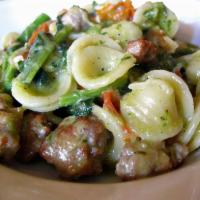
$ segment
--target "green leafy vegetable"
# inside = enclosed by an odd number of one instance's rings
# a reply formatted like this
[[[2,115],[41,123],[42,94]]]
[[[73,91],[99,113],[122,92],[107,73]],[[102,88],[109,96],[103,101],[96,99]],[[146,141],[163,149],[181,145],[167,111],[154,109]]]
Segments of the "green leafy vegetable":
[[[59,70],[63,68],[66,68],[67,62],[67,45],[63,43],[63,44],[57,47],[54,52],[51,56],[47,61],[43,67],[44,70],[48,72],[54,72]]]
[[[67,109],[69,109],[69,113],[72,115],[77,116],[86,116],[90,115],[92,111],[92,107],[93,99],[88,99],[90,100],[80,101],[79,101],[74,104]]]
[[[57,31],[60,31],[64,26],[61,19],[62,17],[62,15],[58,15],[60,16],[57,16],[56,25]]]
[[[154,2],[156,3],[148,2],[147,2],[142,9],[144,9],[143,14],[143,18],[139,18],[139,16],[137,16],[137,12],[136,15],[138,18],[135,22],[140,24],[143,30],[147,30],[153,27],[155,27],[157,26],[165,32],[168,36],[173,37],[177,31],[178,27],[178,21],[176,15],[163,4],[165,3],[159,2]]]
[[[3,73],[5,73],[4,76],[4,84],[3,82],[4,86],[4,90],[8,92],[9,91],[11,90],[12,82],[13,78],[15,78],[18,73],[18,71],[15,66],[14,66],[10,64],[9,64],[5,72]]]
[[[66,95],[62,96],[59,101],[60,107],[63,107],[72,105],[79,101],[83,101],[88,99],[92,99],[101,95],[102,92],[106,90],[111,88],[116,89],[122,88],[127,82],[127,76],[126,76],[119,79],[110,85],[97,89],[85,90],[78,90]]]
[[[147,20],[145,26],[148,28],[156,24],[159,24],[160,26],[160,23],[165,24],[161,21],[165,18],[163,17],[167,17],[167,9],[165,5],[161,2],[158,2],[154,4],[154,6],[145,12],[144,15]],[[165,20],[164,21],[165,23]]]
[[[67,40],[68,37],[71,32],[72,32],[73,28],[70,26],[64,26],[61,30],[57,32],[54,39],[56,43],[57,44],[58,44],[66,40]]]
[[[19,42],[26,43],[29,39],[34,31],[43,23],[50,20],[50,17],[47,15],[43,13],[40,15],[28,26],[26,28],[19,37],[18,40]]]
[[[188,43],[183,42],[179,42],[179,44],[178,48],[177,48],[175,53],[173,55],[174,57],[178,57],[194,53],[195,52],[200,49],[199,48],[199,47],[195,45]]]
[[[7,52],[3,52],[2,58],[1,73],[1,89],[5,90],[5,91],[9,92],[11,88],[11,84],[12,80],[16,75],[17,74],[17,70],[14,66],[9,63],[9,56]]]
[[[7,49],[7,52],[10,54],[17,50],[23,46],[22,43],[16,42],[18,43],[13,44],[12,46]]]
[[[90,26],[88,30],[86,32],[89,34],[101,34],[102,27],[98,24],[99,25],[95,24],[97,25]]]
[[[27,59],[24,64],[24,69],[20,75],[20,80],[24,83],[31,83],[36,74],[45,62],[49,56],[54,50],[56,46],[54,42],[44,33],[39,33],[39,34],[35,42],[31,48]]]

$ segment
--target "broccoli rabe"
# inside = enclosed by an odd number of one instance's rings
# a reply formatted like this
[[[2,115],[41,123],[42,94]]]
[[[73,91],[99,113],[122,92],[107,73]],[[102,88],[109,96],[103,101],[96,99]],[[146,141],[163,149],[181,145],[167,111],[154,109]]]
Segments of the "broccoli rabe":
[[[80,101],[76,103],[71,106],[68,107],[69,112],[71,115],[78,116],[87,116],[91,114],[92,110],[93,99],[88,99],[90,100]]]
[[[93,99],[101,95],[102,92],[106,90],[111,88],[114,89],[118,89],[122,88],[127,84],[128,78],[129,77],[126,76],[122,77],[113,83],[109,85],[98,89],[84,90],[78,90],[71,93],[65,95],[60,98],[59,101],[60,107],[63,107],[70,106],[80,101],[84,101],[89,99]]]

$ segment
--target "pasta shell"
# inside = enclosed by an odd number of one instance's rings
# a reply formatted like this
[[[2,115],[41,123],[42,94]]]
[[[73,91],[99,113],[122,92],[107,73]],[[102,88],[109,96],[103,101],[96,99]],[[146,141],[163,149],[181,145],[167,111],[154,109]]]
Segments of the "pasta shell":
[[[67,93],[71,86],[72,80],[71,75],[66,71],[68,70],[64,70],[58,74],[57,75],[55,82],[56,82],[56,86],[53,90],[53,91],[48,92],[45,94],[38,89],[33,90],[29,85],[24,84],[17,78],[13,81],[12,86],[12,94],[14,98],[24,106],[24,107],[34,111],[43,112],[48,112],[54,110],[58,108],[58,101],[59,97]]]
[[[78,84],[87,89],[95,89],[100,88],[112,83],[127,73],[128,70],[133,67],[136,60],[132,55],[128,53],[124,53],[118,43],[111,39],[107,36],[101,35],[86,35],[76,40],[71,46],[68,52],[68,65],[74,77]]]
[[[177,32],[179,28],[179,22],[175,14],[169,9],[161,2],[146,2],[146,3],[139,7],[135,12],[133,21],[137,24],[144,30],[146,30],[157,26],[165,32],[168,36],[173,37],[174,37]]]
[[[153,70],[145,75],[143,78],[143,82],[132,83],[129,87],[132,91],[124,96],[121,101],[121,110],[122,114],[134,132],[135,132],[143,139],[149,141],[158,142],[174,136],[180,133],[184,125],[188,123],[191,119],[193,115],[194,111],[193,99],[188,87],[184,81],[179,77],[175,74],[164,70]]]

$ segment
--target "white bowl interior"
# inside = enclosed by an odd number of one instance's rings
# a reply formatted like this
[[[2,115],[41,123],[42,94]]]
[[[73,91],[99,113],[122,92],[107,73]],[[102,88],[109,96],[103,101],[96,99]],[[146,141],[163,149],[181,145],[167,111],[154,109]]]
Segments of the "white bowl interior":
[[[75,4],[83,6],[89,4],[94,0],[65,0],[47,1],[41,0],[43,1],[28,0],[30,1],[22,0],[5,0],[0,2],[0,39],[4,35],[9,32],[14,31],[20,32],[38,15],[43,12],[47,13],[54,18],[58,12],[64,8],[67,8]],[[169,8],[175,12],[181,22],[181,26],[177,36],[180,38],[189,41],[195,44],[200,45],[200,39],[199,35],[200,29],[200,0],[189,0],[191,1],[185,0],[178,1],[172,0],[162,0]],[[134,0],[135,7],[137,7],[148,0]],[[98,2],[104,2],[104,0],[98,0]],[[153,0],[151,1],[157,1]]]

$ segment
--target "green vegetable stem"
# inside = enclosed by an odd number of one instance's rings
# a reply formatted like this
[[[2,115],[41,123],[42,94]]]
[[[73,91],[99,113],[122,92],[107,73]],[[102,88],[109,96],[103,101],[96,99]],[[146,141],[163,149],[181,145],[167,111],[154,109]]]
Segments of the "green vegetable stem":
[[[56,46],[54,41],[48,38],[48,36],[44,33],[39,33],[39,34],[35,42],[31,48],[27,59],[24,64],[24,69],[20,75],[20,80],[24,83],[28,84],[31,83],[36,74],[45,62],[49,56],[54,50]]]
[[[59,101],[60,107],[63,107],[72,105],[80,101],[83,101],[88,99],[92,99],[97,97],[101,95],[102,92],[106,90],[111,88],[114,89],[118,89],[123,87],[127,82],[127,78],[126,76],[119,79],[113,83],[109,85],[98,89],[84,90],[78,90],[66,95],[62,96]]]
[[[26,43],[29,39],[34,31],[43,23],[50,20],[50,17],[47,15],[43,13],[40,15],[28,26],[26,28],[19,37],[18,40],[19,42]]]

